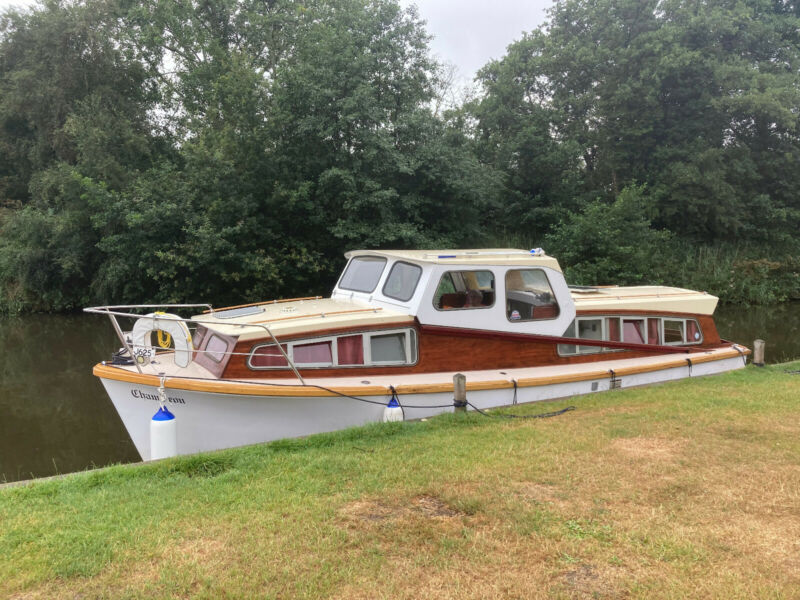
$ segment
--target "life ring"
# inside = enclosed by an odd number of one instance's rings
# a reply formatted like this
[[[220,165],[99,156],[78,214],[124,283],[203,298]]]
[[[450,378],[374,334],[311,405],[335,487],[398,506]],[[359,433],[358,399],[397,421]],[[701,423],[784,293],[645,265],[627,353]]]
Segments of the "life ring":
[[[191,334],[187,325],[177,315],[160,312],[154,312],[137,319],[131,332],[131,340],[135,357],[139,364],[149,364],[150,358],[154,353],[150,337],[151,331],[163,332],[171,336],[175,346],[174,357],[175,364],[180,367],[186,367],[191,363],[193,350]]]

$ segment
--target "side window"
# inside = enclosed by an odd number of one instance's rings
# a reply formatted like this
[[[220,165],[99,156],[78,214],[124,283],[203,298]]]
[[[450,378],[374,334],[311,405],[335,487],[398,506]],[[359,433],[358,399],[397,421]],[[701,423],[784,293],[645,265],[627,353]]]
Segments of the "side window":
[[[292,347],[292,360],[298,366],[332,366],[333,362],[332,349],[332,342],[329,340],[302,344],[294,344]]]
[[[684,319],[664,317],[655,317],[641,318],[612,316],[614,317],[580,317],[575,319],[564,332],[563,337],[643,344],[658,345],[698,344],[702,342],[702,335],[698,322],[693,319]],[[616,351],[615,348],[566,344],[558,344],[558,353],[562,356]]]
[[[410,328],[401,330],[386,330],[353,334],[324,338],[301,340],[285,343],[280,346],[299,369],[380,365],[403,365],[416,363],[418,351],[416,331]],[[266,369],[284,369],[290,367],[280,350],[272,343],[263,343],[253,347],[247,361],[248,367],[253,370]]]
[[[578,337],[582,339],[597,340],[603,340],[602,319],[599,318],[595,319],[580,319],[578,322]],[[596,353],[602,351],[602,347],[598,346],[578,346],[578,353],[583,354]]]
[[[217,335],[212,334],[206,346],[205,351],[208,357],[218,363],[223,359],[228,347],[228,343]]]
[[[475,309],[488,308],[494,305],[495,299],[495,279],[492,271],[447,271],[442,275],[433,300],[435,309],[442,311],[464,309]]]
[[[559,317],[560,310],[551,287],[544,271],[540,269],[521,269],[508,271],[506,275],[506,304],[507,320],[512,321],[526,321],[552,319]]]
[[[392,334],[374,335],[370,335],[370,350],[371,364],[395,364],[407,362],[406,353],[406,337],[404,333],[390,333]]]
[[[623,319],[622,342],[642,344],[646,343],[644,319]]]
[[[357,335],[344,336],[337,338],[337,352],[339,365],[364,365],[363,335],[359,334]]]
[[[578,338],[590,340],[602,340],[607,339],[606,335],[603,330],[603,318],[579,318],[572,322],[563,335],[566,337]],[[567,344],[558,344],[558,353],[562,355],[587,354],[591,354],[603,351],[602,346],[590,346]]]
[[[288,367],[288,363],[281,352],[273,343],[269,345],[262,345],[253,349],[249,358],[249,364],[250,368],[265,368]],[[284,352],[288,352],[287,346],[283,343],[282,348]]]
[[[382,291],[384,296],[405,302],[410,300],[414,293],[422,273],[422,268],[413,264],[402,262],[396,262],[392,267],[387,278]]]

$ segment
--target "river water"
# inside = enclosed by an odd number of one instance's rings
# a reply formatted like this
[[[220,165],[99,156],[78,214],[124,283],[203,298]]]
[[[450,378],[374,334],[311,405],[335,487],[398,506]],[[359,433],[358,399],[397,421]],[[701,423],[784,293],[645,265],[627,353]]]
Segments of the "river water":
[[[13,319],[0,319],[0,481],[12,481],[69,472],[116,463],[138,461],[139,456],[99,381],[91,373],[93,365],[109,356],[119,345],[108,319],[100,315],[36,315]],[[722,337],[751,347],[754,338],[766,339],[766,362],[783,362],[800,357],[800,302],[781,305],[752,307],[722,306],[716,312],[716,322]]]

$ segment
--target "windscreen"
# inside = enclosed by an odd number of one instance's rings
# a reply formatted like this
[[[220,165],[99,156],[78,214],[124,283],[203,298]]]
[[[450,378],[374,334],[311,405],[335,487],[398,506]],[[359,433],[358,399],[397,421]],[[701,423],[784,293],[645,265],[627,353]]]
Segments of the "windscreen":
[[[374,291],[377,285],[386,264],[386,258],[369,256],[360,256],[352,259],[345,270],[339,283],[339,288],[348,290],[368,293]]]

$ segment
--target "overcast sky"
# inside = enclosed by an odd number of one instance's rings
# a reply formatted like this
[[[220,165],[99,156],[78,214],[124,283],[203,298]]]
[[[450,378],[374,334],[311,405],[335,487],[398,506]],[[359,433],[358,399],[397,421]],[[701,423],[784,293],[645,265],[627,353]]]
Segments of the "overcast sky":
[[[477,70],[491,59],[503,57],[507,45],[521,37],[522,33],[537,28],[545,20],[545,10],[551,6],[553,0],[400,0],[401,5],[417,4],[422,19],[427,20],[427,29],[434,37],[431,43],[432,50],[439,60],[456,65],[460,83],[469,82]],[[0,10],[9,6],[29,6],[34,0],[0,0]]]
[[[431,43],[432,50],[439,60],[456,65],[461,82],[471,80],[475,73],[490,60],[502,57],[508,45],[521,37],[522,33],[533,30],[543,23],[546,17],[545,12],[552,4],[551,0],[400,0],[402,5],[416,4],[422,19],[427,21],[427,29],[434,37]]]

